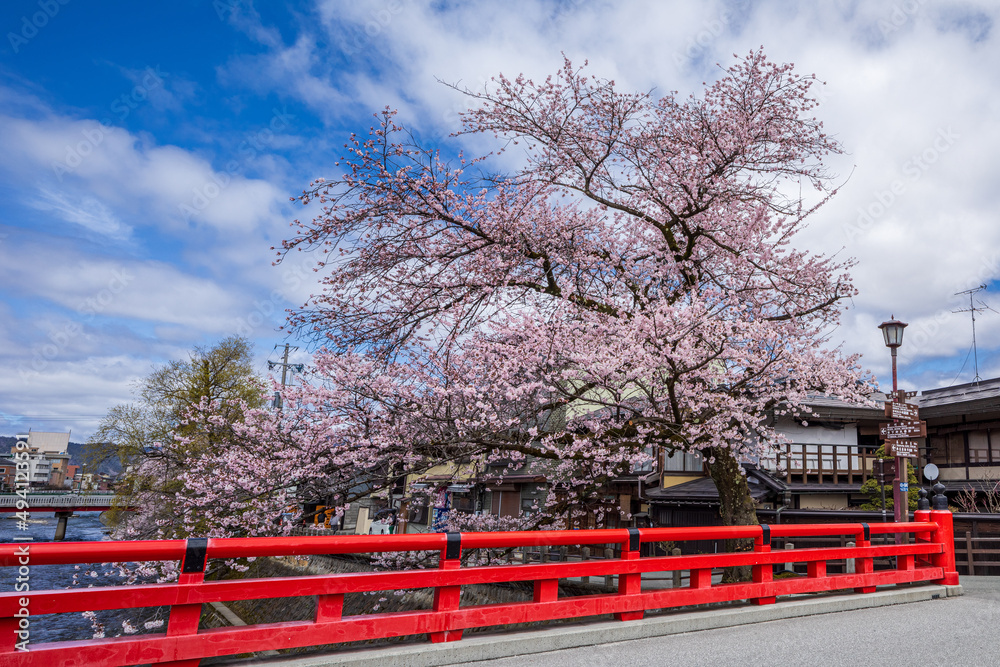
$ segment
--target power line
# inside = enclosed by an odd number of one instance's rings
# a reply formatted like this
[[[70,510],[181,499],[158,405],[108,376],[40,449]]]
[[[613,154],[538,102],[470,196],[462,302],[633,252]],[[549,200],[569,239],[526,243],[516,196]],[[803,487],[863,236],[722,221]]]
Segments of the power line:
[[[949,387],[954,385],[958,380],[964,370],[968,360],[971,355],[973,350],[973,346],[970,346],[969,350],[966,357],[960,370],[956,376],[950,384]]]

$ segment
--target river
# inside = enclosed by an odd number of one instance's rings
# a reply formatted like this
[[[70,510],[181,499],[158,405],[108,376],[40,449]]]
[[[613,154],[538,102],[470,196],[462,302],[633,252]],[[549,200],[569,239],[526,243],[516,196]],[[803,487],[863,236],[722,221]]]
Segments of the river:
[[[28,583],[33,591],[92,586],[118,585],[121,580],[114,574],[106,576],[102,572],[95,578],[87,575],[87,566],[61,565],[29,565]],[[88,639],[95,634],[91,622],[78,613],[30,616],[30,644],[57,641]],[[14,542],[14,537],[30,536],[33,540],[19,544],[29,544],[53,541],[57,522],[54,516],[41,513],[32,513],[28,531],[19,530],[13,514],[0,514],[0,543]],[[68,519],[65,541],[100,541],[106,539],[105,528],[100,521],[100,512],[78,512]],[[135,610],[98,612],[96,620],[103,624],[106,637],[125,634],[123,622],[129,622],[143,632],[142,623],[163,612],[149,609],[142,619],[137,619]],[[17,575],[15,568],[3,567],[0,571],[0,591],[13,592]],[[78,576],[78,582],[74,585],[74,575]]]

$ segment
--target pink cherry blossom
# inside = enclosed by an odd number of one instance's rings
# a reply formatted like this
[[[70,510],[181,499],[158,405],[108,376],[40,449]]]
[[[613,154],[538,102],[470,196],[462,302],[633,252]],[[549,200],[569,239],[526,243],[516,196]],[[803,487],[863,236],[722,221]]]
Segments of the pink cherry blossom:
[[[822,159],[843,149],[812,116],[814,79],[769,61],[758,50],[735,63],[698,97],[623,92],[566,61],[562,69],[542,82],[499,76],[483,91],[467,91],[478,105],[464,117],[463,133],[495,135],[501,151],[523,154],[522,167],[509,174],[489,174],[495,156],[459,157],[451,164],[437,151],[423,148],[387,109],[366,137],[351,137],[334,178],[316,180],[299,198],[313,213],[280,248],[279,261],[292,251],[313,251],[320,290],[289,317],[291,327],[322,345],[302,385],[285,389],[283,410],[247,410],[245,423],[216,425],[231,444],[185,471],[187,516],[212,525],[212,534],[275,534],[289,529],[280,518],[286,506],[309,499],[342,509],[360,497],[382,495],[404,474],[413,483],[443,462],[462,462],[459,476],[486,479],[526,470],[545,477],[550,492],[537,513],[504,526],[560,525],[587,512],[605,512],[601,499],[610,480],[628,474],[662,451],[700,452],[717,482],[736,473],[730,463],[767,455],[779,439],[767,417],[775,411],[808,415],[807,398],[819,393],[861,402],[872,388],[857,359],[823,345],[854,289],[848,273],[852,262],[819,255],[796,245],[797,234],[833,193]],[[750,520],[733,505],[745,499],[746,483],[736,479],[736,494],[722,494],[726,521]],[[454,525],[487,527],[488,520],[464,518]]]

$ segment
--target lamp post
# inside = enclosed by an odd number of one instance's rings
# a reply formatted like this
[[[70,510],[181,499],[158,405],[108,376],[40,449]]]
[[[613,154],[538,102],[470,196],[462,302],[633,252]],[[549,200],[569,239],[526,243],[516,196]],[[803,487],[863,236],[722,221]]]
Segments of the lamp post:
[[[892,368],[893,401],[898,400],[897,394],[898,390],[897,373],[897,349],[901,346],[903,338],[903,332],[907,324],[897,320],[893,316],[890,320],[878,325],[883,334],[885,345],[891,349]],[[901,484],[907,481],[906,470],[903,466],[906,459],[897,455],[895,459],[896,469],[896,478],[893,484],[894,516],[895,522],[906,522],[908,518],[908,496],[901,491]]]

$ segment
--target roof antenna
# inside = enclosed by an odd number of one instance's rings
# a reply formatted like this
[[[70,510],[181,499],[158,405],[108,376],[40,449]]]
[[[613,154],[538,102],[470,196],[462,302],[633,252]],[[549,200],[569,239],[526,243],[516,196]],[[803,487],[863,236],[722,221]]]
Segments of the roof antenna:
[[[974,384],[979,382],[981,378],[978,371],[978,357],[976,343],[975,326],[976,312],[989,309],[984,303],[982,307],[977,307],[974,303],[973,298],[976,293],[987,288],[986,284],[981,284],[980,286],[956,293],[954,295],[968,295],[970,300],[970,308],[951,311],[956,313],[963,312],[970,312],[972,323],[973,347],[975,374],[973,381]]]

